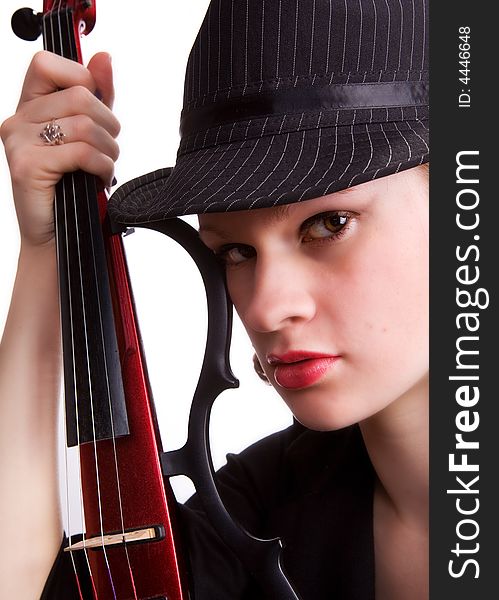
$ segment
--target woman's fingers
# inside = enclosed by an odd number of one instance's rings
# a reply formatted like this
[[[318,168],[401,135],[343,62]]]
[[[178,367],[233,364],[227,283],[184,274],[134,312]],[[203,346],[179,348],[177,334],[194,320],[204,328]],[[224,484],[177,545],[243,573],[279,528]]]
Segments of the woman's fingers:
[[[94,146],[83,141],[79,141],[64,147],[60,146],[56,146],[49,148],[55,161],[64,172],[69,173],[79,169],[99,177],[106,186],[111,186],[114,174],[114,161],[108,154],[97,152]]]
[[[39,136],[39,132],[30,127],[24,137],[24,143],[19,141],[19,136],[10,140],[6,138],[5,143],[13,184],[24,185],[31,183],[34,189],[49,188],[55,185],[63,174],[80,169],[100,178],[105,185],[110,185],[113,178],[114,168],[114,163],[119,154],[119,149],[115,140],[103,128],[97,128],[87,117],[73,117],[65,121],[58,122],[65,137],[62,144],[52,146],[45,144]],[[34,139],[34,143],[25,141],[28,136]]]
[[[107,129],[114,138],[118,135],[120,128],[119,123],[109,107],[114,97],[111,61],[108,53],[97,53],[90,62],[88,69],[79,64],[48,52],[39,52],[33,58],[27,72],[17,112],[21,119],[42,124],[54,119],[80,114],[85,114]]]
[[[95,93],[97,88],[95,80],[89,70],[80,64],[52,53],[45,51],[40,51],[34,55],[28,68],[21,93],[19,105],[29,101],[40,96],[44,96],[58,90],[68,88],[75,86],[82,86]]]
[[[26,125],[26,135],[29,135],[34,143],[44,146],[48,145],[40,135],[47,124],[54,123],[60,127],[60,131],[65,136],[61,139],[66,148],[69,144],[77,142],[84,142],[95,148],[97,152],[100,152],[107,155],[113,160],[117,160],[119,153],[119,147],[114,136],[110,134],[108,130],[97,123],[87,115],[83,114],[68,117],[49,120],[44,124],[32,124]]]
[[[59,120],[63,118],[80,114],[84,114],[103,127],[115,138],[120,130],[119,122],[109,108],[92,94],[87,88],[80,86],[54,92],[49,95],[35,98],[20,105],[17,114],[19,118],[40,126],[54,119]]]
[[[114,137],[104,128],[95,123],[96,122],[86,115],[78,115],[69,118],[57,119],[56,121],[64,135],[63,141],[66,146],[70,144],[83,142],[94,148],[97,152],[105,155],[116,161],[119,155],[119,147]],[[41,144],[44,144],[43,140],[39,137]]]
[[[114,160],[107,154],[97,151],[95,147],[83,141],[60,146],[32,147],[29,153],[23,151],[23,147],[9,155],[9,164],[13,185],[25,192],[31,192],[35,194],[43,193],[50,202],[53,198],[51,190],[64,173],[72,172],[80,169],[95,176],[99,177],[106,186],[110,186],[112,182],[114,173]]]

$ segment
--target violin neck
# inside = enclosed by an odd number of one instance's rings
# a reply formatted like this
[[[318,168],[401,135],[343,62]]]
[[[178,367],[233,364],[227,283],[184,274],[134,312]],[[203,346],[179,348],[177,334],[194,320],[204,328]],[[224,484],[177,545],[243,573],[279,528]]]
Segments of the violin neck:
[[[79,62],[81,62],[81,51],[79,39],[78,25],[75,21],[73,11],[69,6],[58,10],[54,10],[47,13],[42,17],[42,29],[44,49],[63,57]]]
[[[122,436],[129,433],[127,420],[120,361],[116,336],[106,257],[98,208],[94,178],[80,171],[65,175],[56,188],[55,211],[63,344],[67,442],[69,446]]]
[[[55,202],[55,221],[60,293],[63,348],[67,443],[68,447],[129,434],[121,370],[101,222],[105,217],[105,195],[101,200],[101,214],[94,176],[78,171],[64,175],[56,187]],[[44,15],[43,26],[44,45],[47,50],[76,61],[80,60],[78,24],[74,24],[72,9],[68,9]]]

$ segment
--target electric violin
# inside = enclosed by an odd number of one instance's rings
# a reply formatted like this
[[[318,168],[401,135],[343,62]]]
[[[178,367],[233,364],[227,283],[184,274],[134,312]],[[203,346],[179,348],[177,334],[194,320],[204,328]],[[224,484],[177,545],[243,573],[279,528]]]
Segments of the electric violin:
[[[57,185],[54,205],[62,330],[66,443],[78,449],[84,531],[78,538],[70,534],[66,550],[72,559],[81,600],[186,600],[190,598],[180,536],[175,516],[175,499],[167,478],[183,473],[192,479],[208,519],[231,550],[237,554],[273,600],[299,600],[281,566],[281,540],[260,540],[247,533],[230,517],[217,491],[209,443],[209,421],[212,404],[223,390],[238,385],[229,365],[232,308],[226,290],[223,270],[192,227],[178,218],[159,223],[135,224],[162,232],[180,243],[197,263],[205,285],[208,309],[208,332],[204,360],[191,407],[187,443],[179,450],[163,452],[139,333],[122,239],[127,227],[112,222],[107,212],[107,194],[97,190],[96,178],[80,171],[66,174]],[[11,19],[16,35],[31,41],[42,35],[45,49],[81,63],[80,36],[92,32],[96,17],[96,3],[89,0],[45,0],[42,14],[21,8]],[[82,581],[91,581],[91,589],[84,589]],[[88,572],[82,577],[81,564]]]

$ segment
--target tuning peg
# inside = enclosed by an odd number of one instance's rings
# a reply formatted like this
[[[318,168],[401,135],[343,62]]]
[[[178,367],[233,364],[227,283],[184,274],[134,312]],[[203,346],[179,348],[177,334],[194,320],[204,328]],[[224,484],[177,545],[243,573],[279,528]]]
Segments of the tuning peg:
[[[42,28],[42,13],[35,13],[31,8],[21,8],[14,13],[11,19],[11,25],[14,32],[19,38],[29,41],[34,41],[40,36]]]

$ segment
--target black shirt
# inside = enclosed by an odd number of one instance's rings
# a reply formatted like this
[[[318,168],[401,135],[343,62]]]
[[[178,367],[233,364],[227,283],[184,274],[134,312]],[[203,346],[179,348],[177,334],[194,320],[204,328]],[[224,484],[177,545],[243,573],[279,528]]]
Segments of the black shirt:
[[[373,504],[374,472],[357,425],[334,432],[315,432],[296,424],[254,444],[238,455],[229,454],[227,464],[217,474],[217,485],[228,511],[247,530],[257,537],[270,538],[279,537],[285,542],[282,555],[284,570],[303,600],[374,600],[374,577]],[[178,506],[192,573],[194,600],[265,600],[266,596],[244,567],[213,530],[206,518],[197,499],[195,495],[184,505]],[[60,552],[49,577],[41,600],[79,600],[72,565],[67,553]]]

